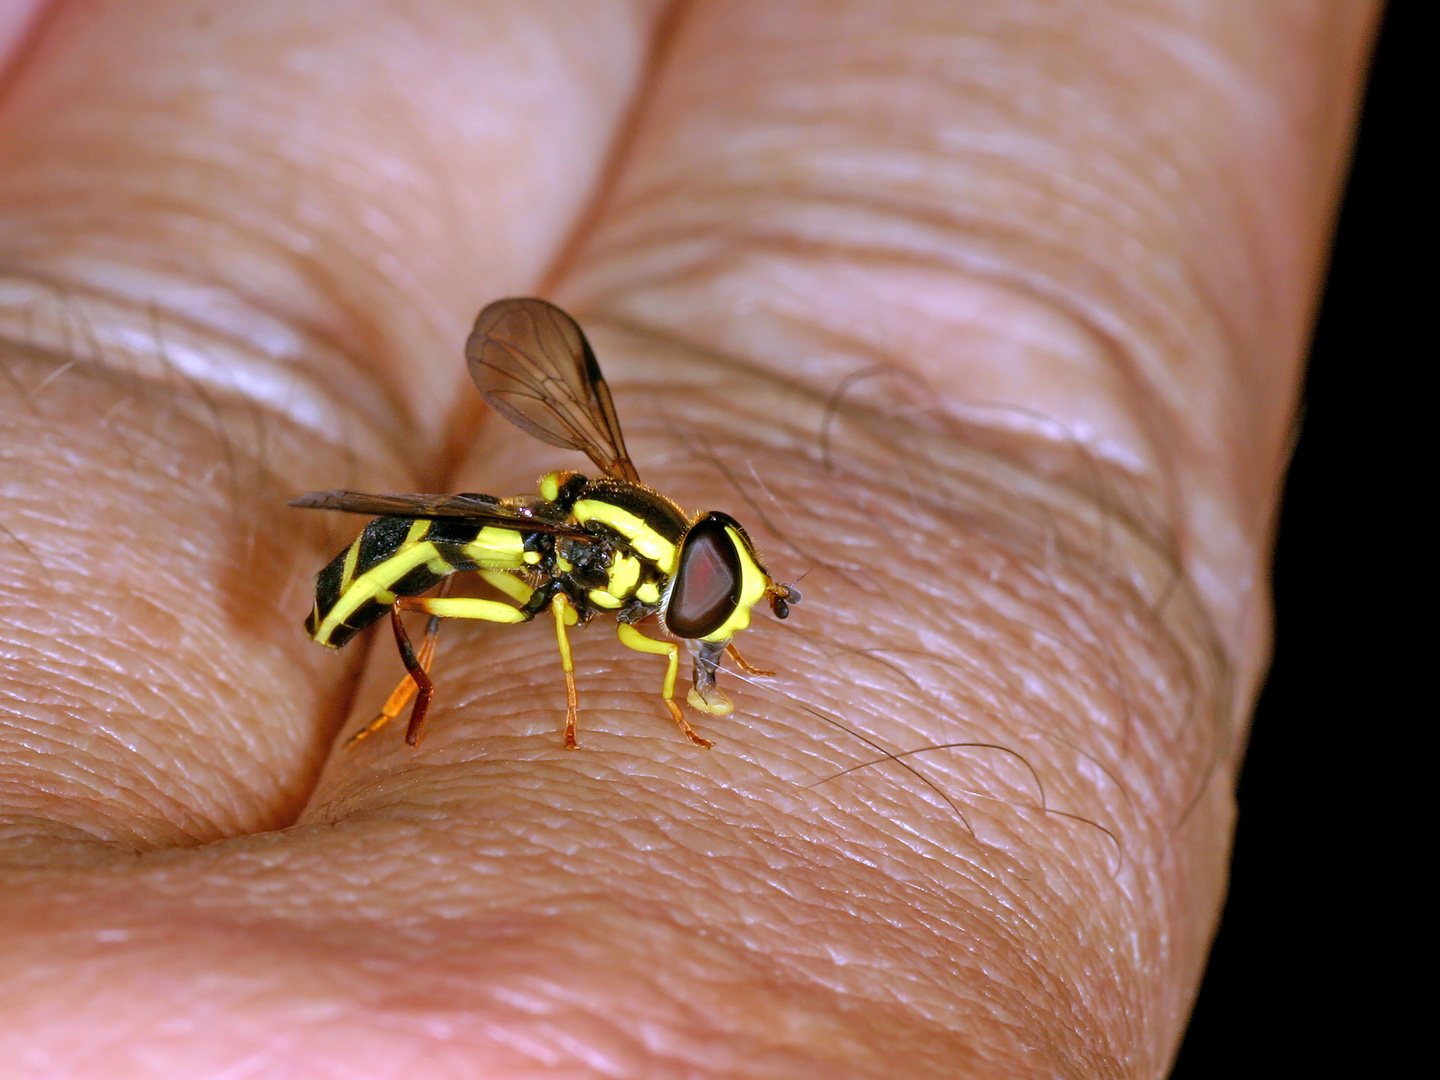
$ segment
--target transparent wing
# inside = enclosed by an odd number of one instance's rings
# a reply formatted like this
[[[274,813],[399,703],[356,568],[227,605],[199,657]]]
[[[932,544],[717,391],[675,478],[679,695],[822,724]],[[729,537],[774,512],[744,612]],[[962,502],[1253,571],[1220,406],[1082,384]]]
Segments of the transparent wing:
[[[392,516],[423,519],[459,519],[479,525],[495,525],[588,540],[595,538],[574,526],[532,516],[521,509],[506,505],[488,496],[469,494],[445,495],[415,494],[391,494],[379,495],[341,490],[308,493],[291,501],[288,505],[292,507],[341,511],[373,516]]]
[[[640,480],[627,452],[610,393],[590,347],[576,322],[558,307],[536,298],[513,298],[494,302],[481,311],[465,347],[470,373],[486,402],[518,427],[546,443],[584,452],[607,475],[634,482]]]

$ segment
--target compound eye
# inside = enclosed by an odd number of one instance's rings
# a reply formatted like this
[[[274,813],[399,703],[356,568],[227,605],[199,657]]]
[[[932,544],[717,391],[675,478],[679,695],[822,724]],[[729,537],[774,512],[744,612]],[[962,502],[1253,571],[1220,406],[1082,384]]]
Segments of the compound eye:
[[[666,612],[665,623],[670,632],[681,638],[691,639],[702,638],[718,630],[730,617],[738,606],[742,579],[742,569],[739,555],[722,521],[712,515],[698,522],[689,530],[681,550]]]

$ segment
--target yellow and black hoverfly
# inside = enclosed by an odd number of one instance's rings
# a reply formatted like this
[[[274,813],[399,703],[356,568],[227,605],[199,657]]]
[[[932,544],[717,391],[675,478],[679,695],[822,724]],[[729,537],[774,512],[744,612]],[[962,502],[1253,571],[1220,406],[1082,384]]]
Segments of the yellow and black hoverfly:
[[[337,649],[388,612],[406,674],[376,718],[352,738],[351,743],[378,730],[414,699],[406,740],[413,747],[420,738],[434,689],[428,670],[440,619],[459,618],[505,623],[526,623],[548,607],[553,616],[567,691],[564,746],[575,749],[578,700],[566,627],[585,624],[602,611],[616,615],[619,641],[631,649],[669,658],[661,694],[671,716],[687,737],[700,746],[712,745],[693,730],[674,699],[680,644],[643,635],[635,625],[653,614],[671,637],[698,642],[688,703],[703,714],[725,715],[733,706],[716,684],[716,673],[727,650],[741,668],[756,675],[730,644],[734,635],[749,625],[752,607],[764,598],[779,619],[801,598],[796,588],[773,581],[740,523],[718,511],[687,517],[674,502],[641,483],[627,452],[610,393],[588,341],[572,317],[540,298],[499,299],[481,311],[465,347],[469,370],[486,403],[518,427],[546,443],[583,452],[605,474],[596,480],[571,471],[551,472],[539,480],[539,494],[500,498],[487,495],[366,494],[342,490],[309,493],[289,505],[379,516],[316,576],[314,606],[304,625],[315,642]],[[472,571],[511,600],[420,595],[461,571]],[[430,615],[418,655],[400,619],[406,610]]]

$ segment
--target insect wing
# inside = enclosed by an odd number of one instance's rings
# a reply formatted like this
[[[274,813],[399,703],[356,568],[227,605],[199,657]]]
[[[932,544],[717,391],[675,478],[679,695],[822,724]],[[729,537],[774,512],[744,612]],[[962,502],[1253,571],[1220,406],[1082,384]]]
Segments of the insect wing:
[[[465,347],[470,373],[486,402],[522,430],[549,444],[581,451],[608,475],[637,483],[640,479],[627,453],[610,392],[587,340],[573,319],[554,305],[534,297],[498,300],[481,311]]]
[[[469,495],[391,494],[379,495],[343,490],[307,493],[287,504],[293,507],[341,511],[373,516],[389,516],[422,519],[459,519],[479,525],[493,525],[588,540],[595,539],[590,534],[572,526],[535,517],[486,496]]]

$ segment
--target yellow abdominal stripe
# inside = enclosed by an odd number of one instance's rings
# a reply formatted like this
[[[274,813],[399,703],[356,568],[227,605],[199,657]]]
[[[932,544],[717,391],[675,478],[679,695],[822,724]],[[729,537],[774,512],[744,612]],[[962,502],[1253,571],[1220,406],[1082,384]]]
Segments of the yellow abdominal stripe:
[[[351,581],[360,542],[355,542],[347,553],[340,597],[316,630],[315,639],[323,642],[363,604],[371,600],[386,604],[393,603],[395,598],[388,588],[415,567],[426,563],[435,573],[444,573],[452,569],[433,543],[416,539],[424,535],[430,524],[429,520],[416,520],[396,552]],[[487,567],[499,569],[524,567],[524,536],[515,530],[486,525],[473,540],[461,549],[468,558]]]

